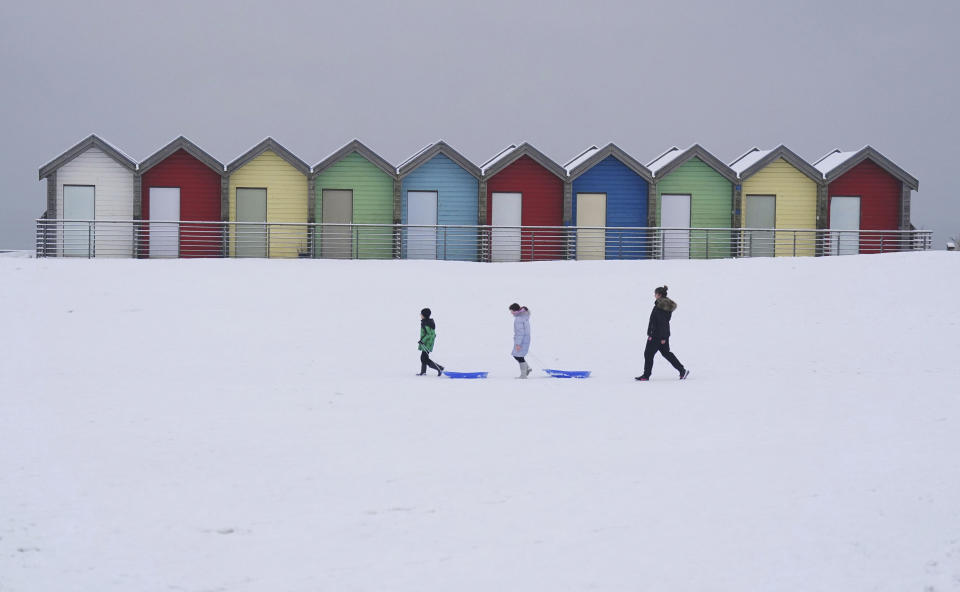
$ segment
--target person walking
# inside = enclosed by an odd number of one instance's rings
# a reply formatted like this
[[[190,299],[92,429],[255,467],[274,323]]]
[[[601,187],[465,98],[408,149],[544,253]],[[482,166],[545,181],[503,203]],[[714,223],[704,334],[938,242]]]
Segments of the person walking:
[[[668,287],[665,285],[654,289],[655,303],[649,319],[647,334],[647,341],[644,353],[644,370],[642,375],[634,378],[639,381],[649,381],[651,374],[654,357],[658,351],[664,356],[679,373],[680,380],[686,379],[690,373],[670,350],[669,340],[670,334],[670,322],[673,312],[678,307],[674,301],[667,297]]]
[[[532,371],[525,359],[529,350],[531,335],[529,319],[530,313],[527,307],[523,307],[516,303],[512,303],[509,307],[510,312],[514,317],[514,344],[512,355],[516,359],[520,366],[520,379],[526,379]]]
[[[434,319],[431,318],[431,311],[428,307],[421,310],[421,321],[420,338],[418,342],[418,348],[421,353],[420,359],[421,363],[421,367],[420,372],[416,375],[421,376],[426,375],[426,369],[428,366],[438,372],[438,377],[443,374],[444,367],[436,363],[430,359],[429,354],[433,349],[436,337],[436,327]]]

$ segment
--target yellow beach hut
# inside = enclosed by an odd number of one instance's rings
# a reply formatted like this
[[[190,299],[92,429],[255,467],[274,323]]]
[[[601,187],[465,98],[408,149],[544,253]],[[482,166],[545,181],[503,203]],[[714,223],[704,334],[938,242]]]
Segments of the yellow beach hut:
[[[283,258],[309,256],[309,184],[310,166],[271,138],[267,138],[227,165],[226,194],[223,198],[227,205],[227,220],[231,222],[229,250],[231,256]]]
[[[742,234],[741,251],[743,255],[758,256],[811,256],[816,254],[818,219],[818,202],[823,184],[823,178],[819,171],[785,146],[781,145],[771,150],[751,149],[729,164],[736,173],[739,180],[735,194],[735,208],[739,213],[739,226],[745,229]]]

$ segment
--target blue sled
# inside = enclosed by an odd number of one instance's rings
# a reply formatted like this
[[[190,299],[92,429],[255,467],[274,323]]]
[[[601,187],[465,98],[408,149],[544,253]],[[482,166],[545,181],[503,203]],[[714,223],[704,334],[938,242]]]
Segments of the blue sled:
[[[542,370],[553,378],[588,378],[592,372],[583,370],[567,370],[547,369]]]
[[[448,377],[452,379],[483,379],[487,378],[489,372],[460,372],[448,371],[444,370],[443,374]]]

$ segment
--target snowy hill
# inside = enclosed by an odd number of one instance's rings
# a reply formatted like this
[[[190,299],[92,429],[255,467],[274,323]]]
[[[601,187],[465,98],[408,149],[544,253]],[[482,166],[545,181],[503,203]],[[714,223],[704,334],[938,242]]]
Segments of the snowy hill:
[[[0,588],[3,592],[81,590],[371,591],[620,590],[715,591],[960,590],[960,368],[960,257],[933,252],[821,259],[473,264],[445,262],[0,260]],[[651,383],[637,383],[652,289],[665,282],[679,307],[673,318],[672,348],[694,374],[683,383],[659,356]],[[431,306],[439,328],[435,359],[452,370],[489,370],[486,382],[418,377],[418,310]],[[533,381],[514,380],[509,302],[531,307]],[[594,371],[594,378],[579,381],[542,378],[543,365]]]

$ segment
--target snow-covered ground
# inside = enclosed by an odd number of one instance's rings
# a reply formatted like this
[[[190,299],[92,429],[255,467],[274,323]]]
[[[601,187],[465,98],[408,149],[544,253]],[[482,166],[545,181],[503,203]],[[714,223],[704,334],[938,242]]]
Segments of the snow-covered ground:
[[[386,591],[596,590],[719,591],[960,591],[960,256],[934,252],[821,259],[483,264],[399,261],[153,261],[0,259],[0,591]],[[673,349],[694,374],[683,383],[660,357],[650,383],[636,383],[653,288],[664,282],[679,305],[673,323]],[[485,382],[418,377],[418,310],[431,306],[439,328],[435,358],[450,369],[491,371]],[[514,380],[509,302],[530,306],[536,380]],[[543,366],[593,370],[588,381],[542,378]]]

